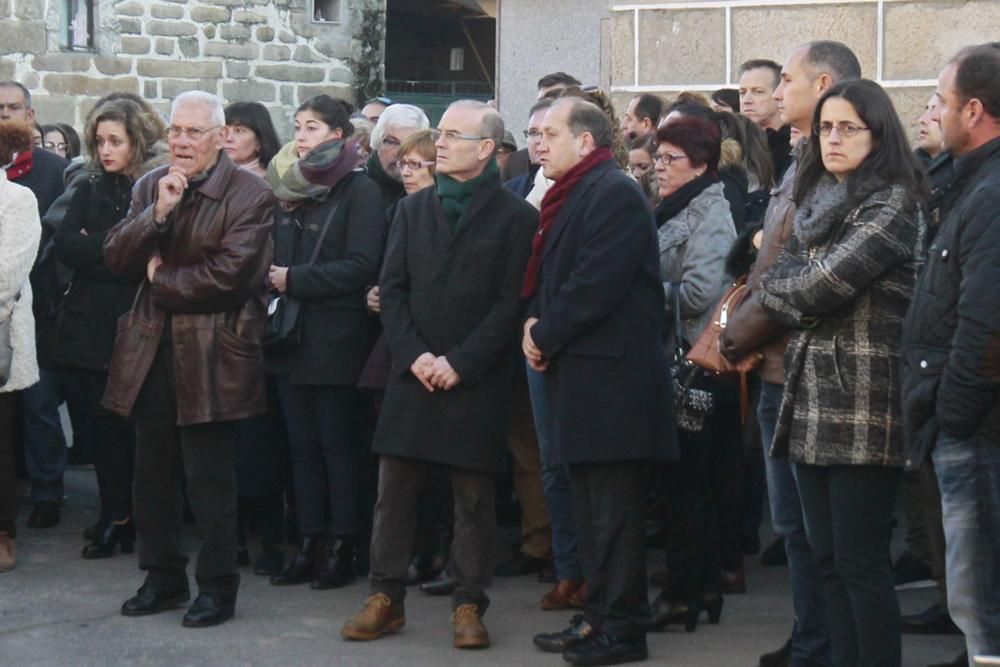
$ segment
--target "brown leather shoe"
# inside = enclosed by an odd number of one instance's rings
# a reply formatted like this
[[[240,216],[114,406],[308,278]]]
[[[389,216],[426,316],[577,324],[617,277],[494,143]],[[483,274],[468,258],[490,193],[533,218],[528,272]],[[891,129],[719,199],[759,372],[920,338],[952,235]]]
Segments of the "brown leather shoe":
[[[456,608],[451,616],[454,627],[454,647],[464,649],[479,649],[489,647],[490,643],[488,633],[474,604],[463,604]]]
[[[6,572],[14,569],[16,562],[16,541],[5,532],[0,532],[0,572]]]
[[[570,609],[569,599],[577,590],[583,584],[582,580],[560,580],[552,589],[541,598],[540,603],[540,608],[545,611],[562,610]]]
[[[404,609],[402,604],[394,604],[386,594],[378,593],[368,598],[363,609],[345,622],[341,631],[341,637],[346,640],[352,640],[365,641],[378,639],[386,634],[398,631],[405,625]]]
[[[571,595],[568,600],[568,603],[571,608],[581,610],[585,608],[588,595],[588,591],[586,582],[583,582]]]

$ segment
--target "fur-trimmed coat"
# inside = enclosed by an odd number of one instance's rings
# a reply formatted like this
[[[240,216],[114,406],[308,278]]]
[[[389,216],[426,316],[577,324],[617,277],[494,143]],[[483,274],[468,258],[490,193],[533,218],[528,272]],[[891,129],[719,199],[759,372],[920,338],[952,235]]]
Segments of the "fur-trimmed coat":
[[[924,227],[923,217],[914,199],[902,187],[893,186],[869,194],[859,206],[849,204],[846,185],[827,178],[810,193],[797,211],[792,238],[773,266],[762,277],[760,295],[762,306],[776,318],[796,328],[785,355],[786,382],[771,455],[787,455],[792,461],[816,465],[902,465],[902,431],[899,370],[902,324],[915,285]]]

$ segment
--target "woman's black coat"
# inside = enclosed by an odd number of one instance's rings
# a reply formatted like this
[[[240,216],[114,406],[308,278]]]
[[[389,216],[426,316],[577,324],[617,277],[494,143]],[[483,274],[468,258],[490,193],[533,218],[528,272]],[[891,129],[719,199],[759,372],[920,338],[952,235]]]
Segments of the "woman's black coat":
[[[520,293],[532,237],[537,225],[537,212],[521,198],[503,188],[498,178],[484,183],[472,197],[460,229],[453,236],[435,188],[427,188],[402,200],[391,228],[384,267],[379,281],[383,324],[393,364],[373,447],[377,453],[435,462],[481,472],[500,472],[505,448],[510,347],[517,338],[523,307]],[[429,392],[409,370],[413,362],[424,352],[445,356],[462,380],[453,389]]]
[[[657,234],[649,203],[637,184],[609,161],[595,166],[570,193],[550,229],[545,244],[539,289],[528,312],[541,320],[531,329],[533,339],[549,363],[546,375],[551,432],[558,464],[676,458],[672,412],[672,397],[662,340],[665,308],[659,267]]]
[[[54,247],[58,260],[72,270],[71,284],[61,300],[49,343],[53,362],[57,365],[106,372],[115,342],[117,320],[131,308],[138,284],[112,272],[105,266],[103,258],[103,243],[106,232],[126,216],[130,202],[132,182],[127,176],[102,173],[92,175],[75,190],[62,221],[54,232]]]
[[[288,376],[292,384],[309,385],[356,385],[370,348],[364,288],[375,283],[384,240],[384,215],[378,186],[360,172],[354,172],[343,179],[323,202],[307,202],[288,212],[278,207],[276,212],[274,265],[289,267],[286,293],[302,302],[302,341],[295,349],[267,352],[267,373]],[[325,237],[315,264],[308,264],[322,227],[337,201],[337,210]]]

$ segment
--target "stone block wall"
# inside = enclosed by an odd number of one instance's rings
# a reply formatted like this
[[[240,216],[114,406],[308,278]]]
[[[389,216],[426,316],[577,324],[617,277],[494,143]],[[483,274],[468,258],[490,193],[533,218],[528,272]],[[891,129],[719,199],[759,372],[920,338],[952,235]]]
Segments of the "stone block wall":
[[[98,97],[114,91],[126,91],[141,95],[166,112],[173,97],[186,90],[202,90],[219,95],[226,101],[258,101],[269,107],[279,130],[287,139],[295,106],[313,95],[324,93],[354,101],[352,59],[360,47],[354,36],[360,1],[344,0],[341,23],[311,22],[307,0],[99,0],[95,20],[95,52],[59,50],[61,0],[0,0],[0,79],[16,79],[31,89],[40,122],[67,122],[82,130],[84,119]]]
[[[668,98],[683,90],[710,92],[723,87],[737,87],[739,65],[750,58],[769,58],[782,63],[794,46],[811,40],[830,39],[844,42],[857,53],[865,77],[880,81],[889,91],[903,120],[912,127],[936,85],[936,77],[950,56],[964,46],[995,40],[1000,32],[1000,1],[992,0],[726,0],[610,0],[611,42],[609,69],[613,96],[621,106],[636,92],[654,92]]]

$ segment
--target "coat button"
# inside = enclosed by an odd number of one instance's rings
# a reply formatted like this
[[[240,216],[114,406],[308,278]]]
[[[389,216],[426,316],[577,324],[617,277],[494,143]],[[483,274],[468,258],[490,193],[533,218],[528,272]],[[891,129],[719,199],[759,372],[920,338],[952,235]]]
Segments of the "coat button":
[[[919,363],[921,369],[926,369],[928,366],[928,362],[925,360],[921,360]]]
[[[949,253],[948,249],[943,249],[941,252],[941,259],[946,261],[947,257],[948,259]]]

